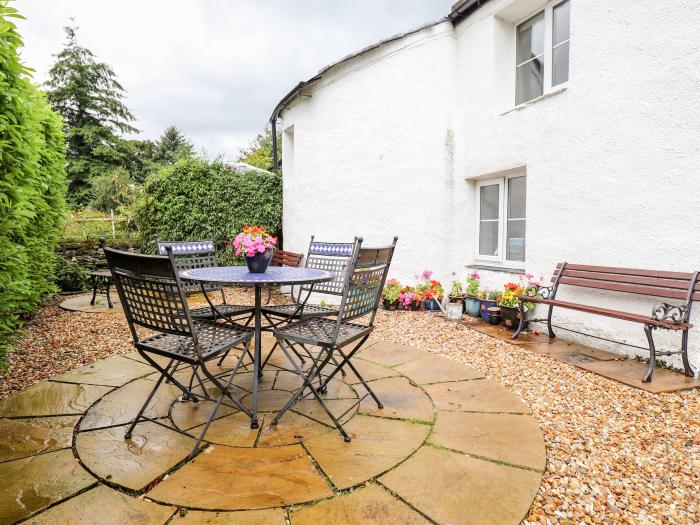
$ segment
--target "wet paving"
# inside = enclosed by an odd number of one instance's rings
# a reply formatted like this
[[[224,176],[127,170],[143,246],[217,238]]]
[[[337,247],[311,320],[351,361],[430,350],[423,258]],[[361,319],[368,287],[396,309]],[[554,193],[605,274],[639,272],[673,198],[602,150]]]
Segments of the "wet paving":
[[[381,409],[367,396],[354,373],[332,379],[324,398],[333,412],[340,415],[352,440],[346,443],[315,399],[303,399],[274,426],[270,421],[300,385],[299,377],[275,355],[259,386],[260,428],[251,430],[248,417],[233,406],[223,407],[206,435],[207,448],[190,460],[189,453],[211,409],[211,403],[180,401],[178,388],[164,383],[145,413],[153,422],[140,422],[129,440],[123,434],[154,384],[153,370],[136,354],[104,360],[31,387],[0,403],[0,524],[20,522],[34,523],[227,524],[309,524],[518,523],[526,516],[538,488],[545,465],[543,436],[528,408],[517,397],[467,366],[405,346],[374,340],[359,353],[354,363],[385,405]],[[246,369],[234,380],[235,392],[248,404],[254,375]],[[233,355],[216,371],[225,373],[236,359]],[[182,370],[179,377],[187,380],[189,371]]]

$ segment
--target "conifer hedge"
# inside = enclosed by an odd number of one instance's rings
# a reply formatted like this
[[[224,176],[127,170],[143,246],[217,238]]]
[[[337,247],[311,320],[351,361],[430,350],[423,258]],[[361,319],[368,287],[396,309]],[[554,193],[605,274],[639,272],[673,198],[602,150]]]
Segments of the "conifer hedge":
[[[276,174],[250,171],[244,174],[221,162],[187,157],[147,178],[134,209],[134,217],[141,235],[144,251],[154,253],[156,239],[171,241],[212,239],[216,242],[221,263],[230,263],[234,259],[228,244],[245,225],[260,225],[275,233],[281,225],[282,201],[282,178]]]
[[[4,0],[0,0],[0,367],[4,362],[4,356],[11,343],[14,332],[20,326],[23,315],[33,310],[44,297],[54,291],[54,250],[61,233],[65,206],[66,181],[65,170],[65,145],[61,118],[52,111],[42,95],[30,81],[30,71],[19,61],[17,52],[23,43],[12,18],[21,18]]]

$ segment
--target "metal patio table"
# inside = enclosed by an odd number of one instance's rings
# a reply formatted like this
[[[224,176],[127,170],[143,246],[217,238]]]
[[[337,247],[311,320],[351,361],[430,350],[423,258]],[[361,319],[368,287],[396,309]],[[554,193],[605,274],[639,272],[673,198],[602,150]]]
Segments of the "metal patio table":
[[[274,286],[312,284],[331,281],[335,278],[332,273],[321,270],[306,268],[280,267],[269,267],[265,273],[250,273],[246,266],[222,266],[214,267],[199,268],[181,271],[179,275],[183,279],[200,282],[202,286],[202,290],[211,307],[216,311],[216,307],[208,298],[205,288],[206,283],[214,283],[226,286],[253,287],[255,299],[254,328],[254,378],[260,377],[261,349],[261,334],[264,329],[261,325],[262,287]],[[253,380],[253,392],[251,428],[258,428],[259,423],[257,417],[258,389],[258,380]],[[223,318],[227,318],[227,315],[219,314]]]

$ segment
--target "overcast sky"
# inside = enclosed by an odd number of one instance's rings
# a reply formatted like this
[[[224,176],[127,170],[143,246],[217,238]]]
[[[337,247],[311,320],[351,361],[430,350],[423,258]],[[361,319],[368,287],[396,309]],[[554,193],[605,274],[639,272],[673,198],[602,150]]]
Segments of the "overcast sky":
[[[204,149],[210,155],[224,154],[230,161],[264,127],[276,103],[298,82],[312,76],[322,67],[383,38],[408,30],[446,15],[452,2],[447,0],[122,0],[118,2],[101,0],[16,0],[13,5],[28,19],[18,23],[25,45],[22,55],[25,64],[36,70],[35,80],[42,83],[66,38],[62,29],[72,16],[79,28],[77,41],[97,54],[98,59],[111,65],[127,92],[127,104],[138,119],[136,123],[141,138],[156,139],[167,125],[175,124],[191,138],[198,150]]]

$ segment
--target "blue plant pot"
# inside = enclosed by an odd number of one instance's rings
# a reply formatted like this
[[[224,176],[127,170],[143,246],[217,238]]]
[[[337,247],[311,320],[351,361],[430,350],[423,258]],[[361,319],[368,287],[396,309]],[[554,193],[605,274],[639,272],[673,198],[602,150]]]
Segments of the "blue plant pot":
[[[497,305],[496,301],[484,300],[480,300],[480,313],[483,321],[488,321],[488,308],[490,307],[494,307]]]
[[[435,311],[439,310],[439,308],[437,300],[433,299],[427,299],[423,301],[423,303],[424,309],[428,311]]]
[[[250,273],[265,273],[269,265],[272,258],[273,253],[273,249],[268,249],[262,253],[258,253],[254,256],[250,257],[245,255],[245,260],[247,268]]]
[[[474,317],[478,317],[481,315],[480,306],[481,301],[476,298],[469,297],[466,301],[466,311],[467,315]]]

